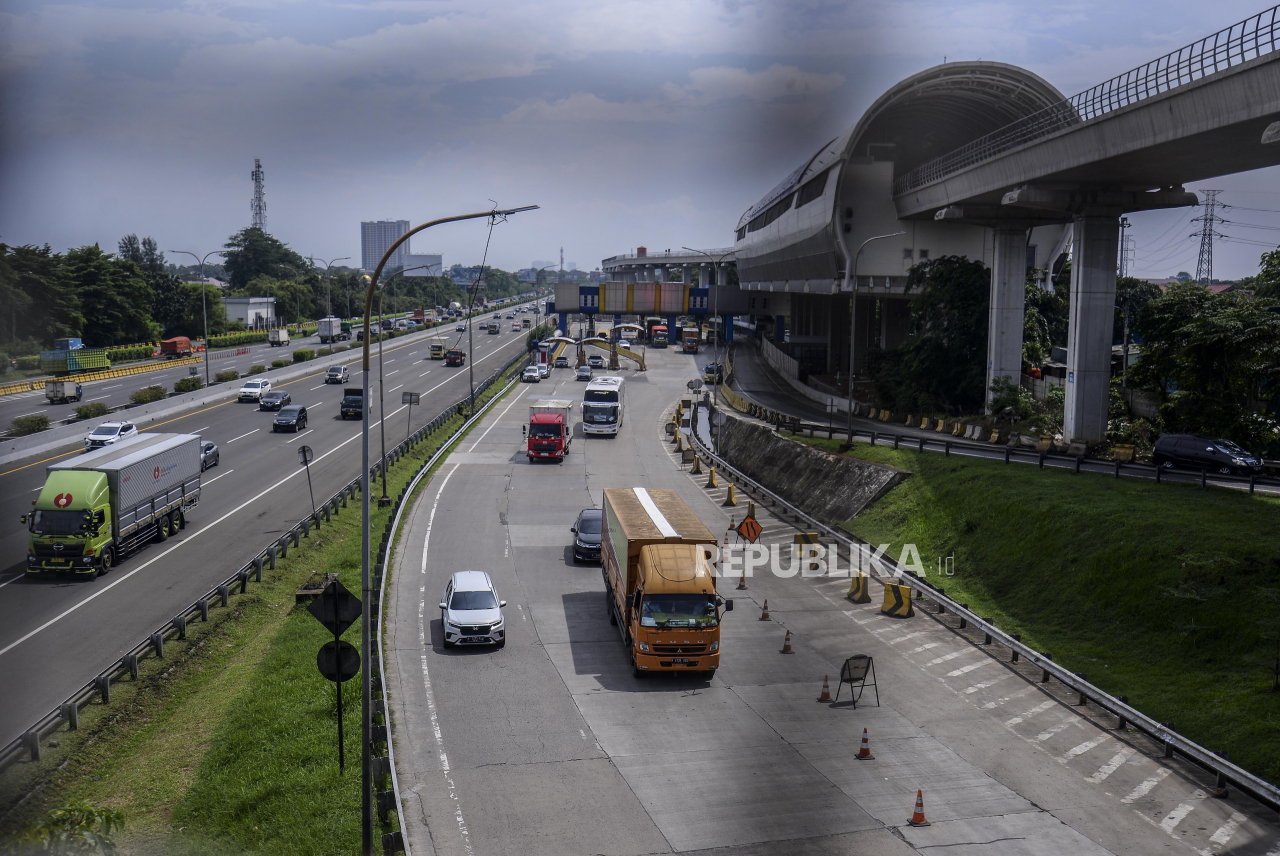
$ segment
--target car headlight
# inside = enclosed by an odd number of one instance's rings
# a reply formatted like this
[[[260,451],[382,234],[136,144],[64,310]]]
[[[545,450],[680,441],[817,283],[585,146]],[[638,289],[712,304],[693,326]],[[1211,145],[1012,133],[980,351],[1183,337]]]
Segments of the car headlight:
[[[638,643],[638,649],[642,652],[648,653],[650,651],[650,647],[648,643],[642,641]]]
[[[709,648],[709,652],[714,653],[718,651],[719,645],[719,641],[718,640],[711,642]]]
[[[1245,460],[1238,458],[1232,458],[1232,463],[1237,466],[1241,466],[1245,465]]]

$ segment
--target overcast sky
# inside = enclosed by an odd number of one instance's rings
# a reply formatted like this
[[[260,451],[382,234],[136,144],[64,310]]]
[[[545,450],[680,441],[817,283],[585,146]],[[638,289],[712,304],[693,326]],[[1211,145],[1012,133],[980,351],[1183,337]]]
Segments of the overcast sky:
[[[994,59],[1030,68],[1068,95],[1262,10],[1258,0],[1094,0],[1014,2],[955,0],[767,0],[385,0],[337,2],[310,0],[121,0],[85,4],[6,0],[0,7],[0,241],[68,247],[97,242],[111,249],[124,232],[155,236],[164,250],[210,251],[248,223],[253,158],[263,159],[269,231],[306,256],[359,258],[362,219],[425,219],[500,206],[542,205],[494,229],[488,261],[508,270],[559,256],[591,270],[605,257],[637,247],[728,246],[739,215],[821,145],[848,127],[892,83],[946,59]],[[1134,215],[1139,275],[1195,271],[1194,211]],[[487,229],[472,223],[442,227],[413,241],[414,252],[443,252],[446,264],[480,262]],[[1280,211],[1280,173],[1274,169],[1207,182],[1235,205]],[[1216,249],[1216,275],[1235,278],[1256,271],[1261,246],[1223,241]],[[1236,222],[1280,228],[1280,212],[1234,212]],[[1222,231],[1249,240],[1276,241],[1280,230],[1242,227]]]

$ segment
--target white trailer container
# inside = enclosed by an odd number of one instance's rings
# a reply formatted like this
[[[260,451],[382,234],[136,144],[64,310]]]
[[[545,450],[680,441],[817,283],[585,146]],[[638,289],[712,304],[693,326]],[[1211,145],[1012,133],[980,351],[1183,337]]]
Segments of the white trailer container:
[[[289,331],[282,327],[269,330],[268,335],[268,341],[272,347],[288,346],[290,342]]]
[[[573,431],[572,419],[574,412],[574,402],[567,400],[545,399],[536,401],[530,405],[529,414],[531,418],[537,413],[557,413],[562,414],[568,437],[572,437]]]
[[[82,397],[82,387],[78,382],[71,380],[54,379],[46,381],[45,390],[46,398],[52,403],[65,403],[71,401],[80,401]]]
[[[320,343],[330,343],[338,341],[342,333],[341,324],[341,320],[332,316],[319,319],[318,326],[318,332]]]
[[[185,524],[185,513],[199,503],[201,479],[200,452],[201,438],[197,435],[143,433],[118,444],[50,465],[47,469],[48,474],[75,472],[99,473],[105,475],[111,498],[112,528],[117,557],[125,556],[153,537],[163,540]]]

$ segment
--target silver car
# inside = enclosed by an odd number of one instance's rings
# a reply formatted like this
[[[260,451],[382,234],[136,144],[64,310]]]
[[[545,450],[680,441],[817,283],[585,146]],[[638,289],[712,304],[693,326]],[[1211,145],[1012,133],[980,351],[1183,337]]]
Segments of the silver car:
[[[501,649],[505,644],[505,622],[502,610],[507,602],[498,598],[495,588],[488,574],[482,571],[461,571],[452,575],[439,606],[441,612],[444,647],[449,648],[457,644],[492,644]]]

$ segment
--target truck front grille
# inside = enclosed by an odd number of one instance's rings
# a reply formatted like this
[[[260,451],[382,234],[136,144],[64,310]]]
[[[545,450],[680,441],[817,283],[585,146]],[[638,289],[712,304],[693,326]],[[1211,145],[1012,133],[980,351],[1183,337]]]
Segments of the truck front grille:
[[[706,644],[700,645],[654,645],[652,650],[654,654],[680,655],[681,654],[701,654],[706,652]]]
[[[36,543],[33,548],[35,556],[43,558],[78,558],[82,555],[83,549],[82,544],[71,544],[57,545],[62,549],[55,549],[55,544],[45,543]]]

